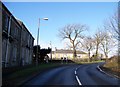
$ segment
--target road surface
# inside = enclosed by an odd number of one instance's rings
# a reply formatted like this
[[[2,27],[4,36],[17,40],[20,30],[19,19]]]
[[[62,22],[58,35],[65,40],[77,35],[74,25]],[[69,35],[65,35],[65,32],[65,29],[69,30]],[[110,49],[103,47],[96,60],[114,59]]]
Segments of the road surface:
[[[57,68],[52,69],[47,71],[43,73],[41,73],[31,80],[25,83],[24,85],[42,85],[40,86],[45,85],[117,85],[119,84],[118,80],[120,79],[113,77],[109,76],[101,72],[97,69],[97,66],[101,64],[99,63],[93,63],[95,64],[90,64],[76,65],[78,64],[74,65],[70,65],[64,66]]]

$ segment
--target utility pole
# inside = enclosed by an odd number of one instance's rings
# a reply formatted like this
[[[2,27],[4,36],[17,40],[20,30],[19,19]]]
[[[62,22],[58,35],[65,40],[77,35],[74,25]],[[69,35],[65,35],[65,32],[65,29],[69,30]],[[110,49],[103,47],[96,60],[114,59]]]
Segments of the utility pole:
[[[38,58],[39,54],[38,56],[39,51],[38,53],[38,48],[39,36],[39,32],[40,28],[39,30],[40,23],[40,19],[39,17],[38,27],[38,31],[37,34],[38,32],[37,37],[37,46],[36,59],[36,67],[38,64]]]
[[[37,34],[38,32],[37,37],[37,46],[36,59],[36,67],[38,64],[38,60],[39,56],[38,53],[39,55],[38,49],[39,37],[40,25],[40,19],[39,17],[38,27],[38,31]],[[43,20],[48,20],[48,18],[43,18]]]
[[[52,60],[52,45],[50,40],[51,52],[51,62]]]

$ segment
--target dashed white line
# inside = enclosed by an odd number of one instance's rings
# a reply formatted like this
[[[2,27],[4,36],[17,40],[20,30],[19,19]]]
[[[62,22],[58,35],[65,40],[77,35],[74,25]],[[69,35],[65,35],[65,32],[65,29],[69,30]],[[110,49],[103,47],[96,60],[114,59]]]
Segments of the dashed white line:
[[[79,85],[82,85],[77,75],[76,77],[77,81]]]
[[[79,85],[82,85],[79,78],[78,79],[77,72],[78,68],[76,68],[75,73],[76,79]]]
[[[75,69],[75,76],[77,74]]]
[[[77,70],[79,68],[76,68],[76,72]]]

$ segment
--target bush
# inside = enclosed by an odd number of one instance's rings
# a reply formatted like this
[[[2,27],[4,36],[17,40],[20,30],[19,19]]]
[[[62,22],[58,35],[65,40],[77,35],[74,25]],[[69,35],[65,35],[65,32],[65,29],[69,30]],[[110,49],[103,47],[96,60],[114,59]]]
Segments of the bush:
[[[88,62],[88,58],[83,58],[85,59],[80,58],[82,59],[75,59],[76,64],[77,63],[82,62]]]
[[[114,56],[112,57],[106,61],[106,62],[103,67],[105,67],[111,69],[111,70],[116,71],[120,70],[119,64],[120,64],[120,62],[118,62],[118,60],[120,57],[116,56]]]

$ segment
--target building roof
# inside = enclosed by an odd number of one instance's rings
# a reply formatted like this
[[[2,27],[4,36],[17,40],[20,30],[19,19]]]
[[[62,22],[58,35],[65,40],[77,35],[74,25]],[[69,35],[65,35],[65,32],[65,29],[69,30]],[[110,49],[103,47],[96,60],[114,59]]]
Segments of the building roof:
[[[15,17],[8,9],[1,1],[0,3],[2,3],[2,9],[1,7],[0,5],[0,10],[1,8],[3,12],[4,12],[10,17],[11,16],[14,21],[19,25],[19,24]],[[3,13],[2,15],[4,15]],[[19,27],[21,27],[20,25]]]
[[[71,53],[72,55],[73,51],[74,50],[67,50],[61,49],[59,50],[58,48],[57,50],[52,52],[53,53],[62,53],[66,54],[67,53]],[[76,53],[79,54],[86,54],[86,53],[82,51],[78,51],[77,49]]]
[[[22,25],[23,22],[17,19],[16,19],[19,24]]]
[[[17,21],[20,25],[21,26],[25,27],[26,31],[33,37],[34,40],[34,38],[30,32],[26,27],[22,21],[17,19],[16,18]]]
[[[34,40],[34,37],[32,35],[23,23],[23,22],[15,18],[15,16],[8,10],[6,6],[2,3],[2,9],[5,11],[7,15],[12,16],[12,20],[13,18],[14,20],[19,26],[20,28],[23,24],[23,27],[24,25],[27,31],[33,38]]]

